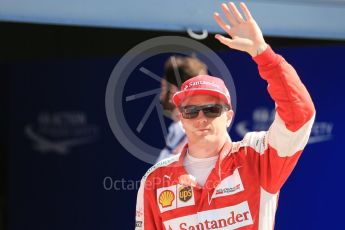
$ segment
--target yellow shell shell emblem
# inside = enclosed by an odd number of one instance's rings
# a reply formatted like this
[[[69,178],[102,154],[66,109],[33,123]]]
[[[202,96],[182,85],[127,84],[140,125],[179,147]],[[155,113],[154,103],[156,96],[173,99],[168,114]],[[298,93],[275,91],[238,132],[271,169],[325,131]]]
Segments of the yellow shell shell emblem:
[[[164,190],[164,192],[163,190],[159,196],[159,202],[162,206],[164,208],[171,206],[173,201],[174,201],[175,197],[174,193],[172,191],[168,190]]]

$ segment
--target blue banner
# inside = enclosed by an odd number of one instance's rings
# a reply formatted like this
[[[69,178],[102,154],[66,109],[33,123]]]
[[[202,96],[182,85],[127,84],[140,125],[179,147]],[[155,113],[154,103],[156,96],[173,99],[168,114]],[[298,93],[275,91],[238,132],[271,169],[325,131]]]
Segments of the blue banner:
[[[134,229],[136,194],[140,184],[140,179],[151,165],[127,149],[148,149],[153,157],[164,145],[165,128],[171,121],[166,117],[162,116],[157,98],[159,93],[160,83],[158,78],[162,77],[164,60],[172,53],[153,52],[147,51],[144,56],[136,55],[135,66],[124,65],[121,71],[127,77],[120,76],[113,82],[110,81],[115,66],[119,67],[121,57],[105,58],[10,62],[1,64],[10,83],[10,105],[8,171],[8,219],[9,230],[36,229]],[[293,65],[312,96],[317,112],[316,119],[308,145],[295,169],[281,191],[276,220],[276,229],[284,230],[299,229],[339,229],[344,201],[344,193],[342,163],[345,157],[340,147],[343,140],[342,101],[345,97],[342,55],[345,51],[345,46],[288,48],[274,49]],[[227,68],[232,78],[236,93],[236,115],[229,134],[234,141],[241,140],[245,132],[268,129],[273,117],[274,103],[267,93],[267,84],[258,76],[257,66],[248,55],[229,50],[216,52]],[[114,96],[110,101],[114,107],[114,116],[121,116],[122,121],[116,117],[110,118],[106,110],[107,88],[114,82]],[[114,118],[119,120],[119,125],[114,128],[108,122]],[[132,140],[134,144],[129,147],[123,144]],[[205,51],[200,58],[204,59],[210,54]]]

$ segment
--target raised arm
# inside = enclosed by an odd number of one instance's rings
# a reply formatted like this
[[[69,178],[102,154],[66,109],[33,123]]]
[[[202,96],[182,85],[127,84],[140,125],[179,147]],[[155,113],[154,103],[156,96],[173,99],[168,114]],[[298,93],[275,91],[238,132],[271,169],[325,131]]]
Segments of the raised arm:
[[[240,4],[245,17],[244,18],[233,3],[228,3],[230,5],[222,4],[222,9],[229,23],[228,25],[217,13],[213,14],[217,22],[231,38],[227,38],[220,35],[216,35],[217,39],[228,47],[246,52],[250,54],[258,65],[260,75],[268,84],[268,91],[276,106],[276,114],[275,119],[268,132],[253,132],[245,136],[244,141],[249,147],[257,152],[259,157],[256,154],[252,155],[255,159],[250,162],[257,162],[262,187],[267,191],[271,193],[277,193],[290,174],[295,166],[301,153],[308,141],[315,116],[315,109],[310,96],[295,70],[284,58],[274,52],[265,42],[260,29],[247,8],[244,3]]]

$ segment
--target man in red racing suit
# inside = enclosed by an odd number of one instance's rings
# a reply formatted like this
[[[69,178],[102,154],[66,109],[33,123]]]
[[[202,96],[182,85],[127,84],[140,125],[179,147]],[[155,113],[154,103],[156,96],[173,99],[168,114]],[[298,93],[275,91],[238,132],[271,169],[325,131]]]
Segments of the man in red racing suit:
[[[183,84],[180,92],[174,95],[173,101],[177,107],[181,108],[181,120],[186,131],[188,142],[180,154],[160,162],[155,165],[146,173],[141,182],[141,186],[138,192],[136,214],[136,229],[149,230],[174,229],[189,230],[224,229],[255,229],[266,230],[274,228],[274,222],[279,192],[282,186],[294,168],[308,140],[315,115],[315,111],[311,98],[292,66],[287,63],[280,55],[275,54],[269,46],[265,43],[259,28],[244,4],[240,5],[244,13],[244,18],[239,12],[234,4],[222,5],[222,9],[229,21],[230,27],[215,12],[215,18],[218,23],[232,38],[226,38],[220,35],[215,35],[218,40],[229,47],[247,52],[252,56],[258,67],[260,75],[268,84],[268,92],[276,104],[276,113],[274,121],[267,132],[248,132],[241,142],[231,142],[227,135],[226,127],[230,124],[233,114],[231,110],[230,96],[223,82],[209,76],[199,76],[191,79]],[[197,179],[199,175],[194,175],[188,170],[190,166],[185,164],[188,154],[193,158],[212,158],[216,154],[217,158],[206,180],[200,184]],[[224,125],[222,130],[219,124]]]

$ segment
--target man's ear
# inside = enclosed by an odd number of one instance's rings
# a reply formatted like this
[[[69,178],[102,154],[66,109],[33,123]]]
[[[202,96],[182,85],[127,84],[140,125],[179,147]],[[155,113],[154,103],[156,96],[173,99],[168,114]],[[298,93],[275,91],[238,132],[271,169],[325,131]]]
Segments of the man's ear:
[[[178,119],[181,120],[182,120],[182,116],[181,112],[178,111]]]
[[[230,110],[226,112],[227,118],[227,127],[229,127],[232,121],[234,113],[233,110]]]

